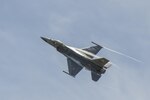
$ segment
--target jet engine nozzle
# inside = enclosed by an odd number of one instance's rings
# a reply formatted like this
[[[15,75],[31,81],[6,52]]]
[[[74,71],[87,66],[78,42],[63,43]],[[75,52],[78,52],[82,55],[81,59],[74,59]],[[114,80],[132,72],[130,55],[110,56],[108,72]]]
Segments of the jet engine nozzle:
[[[112,66],[112,64],[113,63],[109,62],[105,64],[104,67],[105,68],[107,69],[108,68]]]

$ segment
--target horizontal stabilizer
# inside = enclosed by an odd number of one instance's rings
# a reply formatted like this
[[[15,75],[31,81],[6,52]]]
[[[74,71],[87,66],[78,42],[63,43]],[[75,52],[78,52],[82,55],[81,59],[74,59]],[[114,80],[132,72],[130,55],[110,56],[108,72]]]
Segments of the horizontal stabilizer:
[[[93,81],[98,81],[101,76],[102,75],[99,75],[93,72],[91,72],[91,76]]]

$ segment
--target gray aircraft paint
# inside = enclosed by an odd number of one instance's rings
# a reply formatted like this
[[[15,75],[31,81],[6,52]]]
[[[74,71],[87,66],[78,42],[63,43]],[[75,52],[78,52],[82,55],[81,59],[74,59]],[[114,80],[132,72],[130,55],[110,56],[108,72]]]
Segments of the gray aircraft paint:
[[[110,61],[105,58],[99,57],[94,54],[96,54],[100,51],[102,47],[99,45],[93,42],[91,42],[97,46],[88,47],[90,48],[81,49],[69,46],[66,45],[61,42],[62,41],[50,39],[42,37],[41,37],[44,41],[56,48],[57,51],[61,53],[65,56],[67,57],[68,65],[68,71],[70,72],[62,71],[69,75],[74,77],[83,69],[81,68],[89,69],[87,70],[91,71],[92,80],[95,81],[99,80],[99,79],[101,76],[101,74],[104,74],[107,68],[109,68],[111,65]]]

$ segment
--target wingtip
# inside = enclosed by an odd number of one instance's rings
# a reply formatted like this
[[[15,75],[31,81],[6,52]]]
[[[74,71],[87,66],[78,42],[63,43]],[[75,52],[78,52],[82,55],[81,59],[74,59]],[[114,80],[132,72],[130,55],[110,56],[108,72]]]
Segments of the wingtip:
[[[69,75],[70,76],[75,78],[75,76],[70,75],[68,72],[64,71],[63,70],[64,73]]]
[[[104,47],[92,41],[90,42],[97,46]]]

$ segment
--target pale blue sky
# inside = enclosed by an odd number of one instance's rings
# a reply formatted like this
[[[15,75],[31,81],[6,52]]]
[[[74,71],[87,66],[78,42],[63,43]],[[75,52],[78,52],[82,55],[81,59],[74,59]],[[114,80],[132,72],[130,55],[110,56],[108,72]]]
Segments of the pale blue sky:
[[[145,100],[149,100],[150,86],[149,87],[150,79],[150,61],[149,63],[150,49],[150,1],[148,0],[76,0],[0,0],[0,47],[1,45],[0,54],[0,100],[77,100]],[[40,38],[40,36],[45,36],[51,38],[58,39],[71,46],[82,48],[93,45],[89,42],[93,41],[129,55],[139,59],[143,61],[143,63],[138,63],[121,56],[111,53],[107,50],[103,50],[97,54],[107,58],[118,66],[113,66],[109,69],[107,71],[98,82],[93,82],[91,79],[90,72],[85,70],[81,71],[76,78],[70,77],[62,72],[62,70],[67,70],[66,58],[60,54],[53,48],[49,45],[43,42]]]

